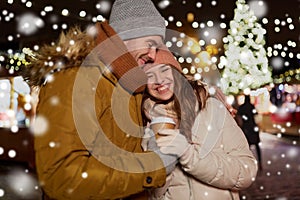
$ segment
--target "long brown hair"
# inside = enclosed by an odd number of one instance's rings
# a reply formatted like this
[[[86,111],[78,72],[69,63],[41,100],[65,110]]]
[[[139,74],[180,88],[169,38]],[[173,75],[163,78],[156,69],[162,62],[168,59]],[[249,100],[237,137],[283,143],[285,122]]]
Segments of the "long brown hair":
[[[177,115],[179,128],[181,133],[185,135],[190,142],[192,141],[192,132],[191,132],[194,121],[197,115],[201,110],[205,108],[207,97],[208,99],[208,93],[206,89],[204,84],[200,81],[191,79],[187,79],[187,77],[182,73],[175,68],[172,67],[172,73],[174,77],[174,94],[172,98],[167,101],[159,102],[150,95],[146,88],[142,101],[142,108],[146,99],[150,98],[157,103],[166,104],[170,103],[170,101],[174,101],[173,108]],[[145,126],[149,121],[142,110],[143,122]]]

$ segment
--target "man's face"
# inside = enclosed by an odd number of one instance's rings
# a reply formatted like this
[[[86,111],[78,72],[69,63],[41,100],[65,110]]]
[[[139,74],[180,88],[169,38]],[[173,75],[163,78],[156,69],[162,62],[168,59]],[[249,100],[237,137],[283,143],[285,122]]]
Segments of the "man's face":
[[[157,49],[161,48],[164,45],[161,36],[147,36],[145,37],[137,38],[129,40],[124,41],[125,44],[127,48],[137,62],[139,66],[143,65],[147,63],[151,63],[154,62],[156,55]]]

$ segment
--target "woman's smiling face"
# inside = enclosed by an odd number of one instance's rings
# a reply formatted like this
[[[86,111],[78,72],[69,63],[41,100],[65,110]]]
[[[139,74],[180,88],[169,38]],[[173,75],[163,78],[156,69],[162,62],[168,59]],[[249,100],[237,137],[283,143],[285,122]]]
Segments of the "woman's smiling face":
[[[147,88],[149,92],[149,94],[159,100],[165,101],[170,99],[173,95],[174,87],[174,77],[172,71],[172,67],[169,65],[164,64],[160,64],[155,66],[154,66],[149,69],[145,72],[148,78],[147,84]]]

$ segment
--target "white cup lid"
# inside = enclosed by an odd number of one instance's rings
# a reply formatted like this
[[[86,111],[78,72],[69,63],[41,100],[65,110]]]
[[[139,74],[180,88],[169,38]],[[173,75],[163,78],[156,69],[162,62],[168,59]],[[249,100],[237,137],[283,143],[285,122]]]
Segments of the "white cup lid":
[[[150,125],[160,123],[170,123],[176,125],[175,121],[171,118],[167,117],[157,117],[153,118],[150,124]]]

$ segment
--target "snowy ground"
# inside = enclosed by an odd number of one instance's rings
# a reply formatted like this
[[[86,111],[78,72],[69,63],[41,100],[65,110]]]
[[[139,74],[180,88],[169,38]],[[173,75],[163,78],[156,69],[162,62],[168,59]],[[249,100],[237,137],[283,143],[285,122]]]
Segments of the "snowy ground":
[[[247,199],[251,200],[264,199],[289,200],[293,200],[300,199],[300,137],[289,137],[285,136],[280,138],[276,135],[272,135],[267,133],[261,133],[261,144],[262,156],[263,170],[259,172],[256,181],[246,190],[241,192],[241,199]],[[255,153],[255,149],[252,149],[254,153]]]

